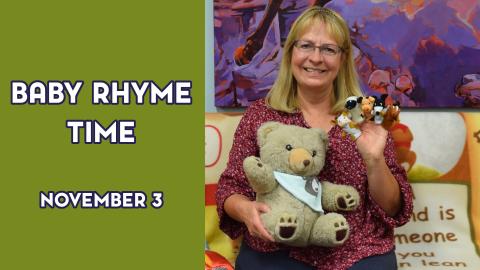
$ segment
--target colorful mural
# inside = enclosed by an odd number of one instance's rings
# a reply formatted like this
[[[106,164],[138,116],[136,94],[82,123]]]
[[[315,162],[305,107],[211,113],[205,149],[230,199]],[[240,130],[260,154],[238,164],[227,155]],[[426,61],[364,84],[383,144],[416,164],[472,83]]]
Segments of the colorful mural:
[[[443,108],[480,107],[480,2],[476,0],[336,0],[329,1],[294,0],[216,0],[214,4],[215,72],[215,105],[221,107],[243,107],[255,100],[264,97],[275,80],[282,53],[282,45],[295,18],[304,10],[312,5],[320,5],[336,10],[347,20],[350,28],[352,41],[355,47],[355,59],[363,90],[368,95],[379,95],[386,92],[403,107]]]

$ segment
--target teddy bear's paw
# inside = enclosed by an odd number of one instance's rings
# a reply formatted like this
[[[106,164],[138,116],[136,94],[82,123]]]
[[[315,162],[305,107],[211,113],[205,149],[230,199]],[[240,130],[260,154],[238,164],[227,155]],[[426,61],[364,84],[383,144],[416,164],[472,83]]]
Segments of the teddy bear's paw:
[[[340,211],[352,211],[356,209],[359,205],[360,199],[358,192],[352,186],[332,184],[332,183],[323,180],[322,185],[322,205],[325,210],[333,212]]]
[[[296,216],[285,213],[279,217],[279,219],[276,228],[276,233],[280,239],[285,241],[288,240],[292,240],[296,235],[297,230],[298,226],[298,221]]]
[[[260,158],[253,156],[249,156],[251,157],[247,157],[244,161],[244,169],[248,178],[262,178],[264,175],[266,167],[263,163]]]
[[[335,213],[331,213],[319,217],[316,222],[312,231],[311,242],[316,245],[330,247],[334,247],[338,246],[342,244],[348,239],[349,233],[349,228],[348,224],[346,220],[342,215]]]
[[[348,233],[348,227],[346,221],[339,221],[334,223],[335,231],[335,242],[339,243],[337,244],[341,244],[347,239]]]
[[[358,193],[357,192],[351,193],[347,191],[348,192],[346,192],[342,194],[338,194],[336,197],[336,205],[338,209],[338,210],[349,211],[355,210],[357,208],[359,199],[358,197]]]
[[[265,168],[264,164],[263,163],[259,157],[251,156],[249,157],[247,157],[244,162],[244,168],[245,168],[247,172],[251,170],[257,171],[260,170],[264,170]]]
[[[243,165],[246,176],[251,186],[255,192],[260,193],[267,193],[273,190],[278,184],[275,180],[272,169],[268,164],[262,162],[260,158],[253,156],[249,156],[244,160]]]
[[[259,159],[261,158],[255,157],[254,160],[255,160],[257,164],[256,163],[257,167],[262,168],[263,166],[263,164],[261,160]]]

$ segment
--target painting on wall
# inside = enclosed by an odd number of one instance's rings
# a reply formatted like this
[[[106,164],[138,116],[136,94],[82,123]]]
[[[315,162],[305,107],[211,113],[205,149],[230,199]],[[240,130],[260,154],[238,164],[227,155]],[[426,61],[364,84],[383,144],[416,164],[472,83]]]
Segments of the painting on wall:
[[[220,107],[244,107],[256,100],[264,97],[272,85],[276,77],[282,54],[282,47],[292,23],[301,12],[312,5],[324,6],[335,10],[345,18],[349,26],[354,47],[355,61],[362,89],[366,95],[375,95],[388,94],[403,107],[434,108],[480,108],[480,2],[475,0],[285,0],[214,0],[215,106]]]

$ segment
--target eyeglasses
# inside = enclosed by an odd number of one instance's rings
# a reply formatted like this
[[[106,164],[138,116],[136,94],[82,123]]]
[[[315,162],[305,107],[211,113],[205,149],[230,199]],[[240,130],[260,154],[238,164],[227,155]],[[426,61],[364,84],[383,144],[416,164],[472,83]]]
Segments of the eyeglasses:
[[[325,56],[334,56],[344,51],[343,50],[342,48],[336,45],[332,44],[323,44],[319,46],[316,46],[312,43],[308,41],[298,40],[294,42],[294,46],[301,52],[306,53],[312,53],[314,52],[316,48],[318,48],[321,54]]]

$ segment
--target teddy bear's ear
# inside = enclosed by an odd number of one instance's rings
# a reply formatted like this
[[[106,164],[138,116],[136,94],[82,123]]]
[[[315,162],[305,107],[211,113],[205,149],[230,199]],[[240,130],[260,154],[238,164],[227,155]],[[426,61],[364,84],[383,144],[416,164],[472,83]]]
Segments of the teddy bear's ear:
[[[260,147],[264,145],[266,142],[268,134],[273,131],[279,127],[280,127],[281,123],[275,122],[267,122],[263,124],[262,124],[258,130],[257,133],[257,141]]]
[[[328,136],[326,132],[323,129],[315,128],[310,129],[313,130],[318,133],[318,134],[320,138],[324,143],[327,147],[328,143]]]

